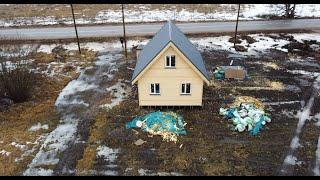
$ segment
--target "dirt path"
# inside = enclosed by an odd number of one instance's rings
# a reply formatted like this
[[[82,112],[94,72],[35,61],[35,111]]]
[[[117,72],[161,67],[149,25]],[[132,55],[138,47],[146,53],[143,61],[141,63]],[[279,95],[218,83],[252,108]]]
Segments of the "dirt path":
[[[108,86],[113,79],[113,75],[119,64],[118,60],[122,57],[121,53],[116,51],[111,53],[101,54],[98,59],[92,67],[89,67],[82,71],[78,79],[71,81],[63,90],[60,94],[55,104],[62,117],[60,125],[52,132],[48,136],[41,147],[41,149],[28,167],[24,174],[25,175],[74,175],[77,160],[81,158],[89,135],[90,126],[94,120],[96,109],[99,108],[99,101],[108,91]]]

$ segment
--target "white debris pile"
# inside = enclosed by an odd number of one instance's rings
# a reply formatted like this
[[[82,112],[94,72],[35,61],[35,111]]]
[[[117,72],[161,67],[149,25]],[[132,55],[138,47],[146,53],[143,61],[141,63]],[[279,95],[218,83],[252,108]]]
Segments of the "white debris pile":
[[[245,131],[245,130],[249,131],[251,135],[256,136],[267,122],[270,123],[271,119],[269,114],[265,113],[263,104],[261,102],[254,98],[246,96],[239,96],[231,106],[230,104],[230,108],[220,108],[219,113],[221,115],[232,121],[234,126],[234,130],[241,132]]]

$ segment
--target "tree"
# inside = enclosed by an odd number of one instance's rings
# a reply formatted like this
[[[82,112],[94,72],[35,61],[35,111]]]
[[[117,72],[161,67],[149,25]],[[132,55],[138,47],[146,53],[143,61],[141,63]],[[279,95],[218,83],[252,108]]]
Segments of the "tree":
[[[295,10],[296,4],[284,4],[284,17],[289,19],[293,19],[295,15]]]

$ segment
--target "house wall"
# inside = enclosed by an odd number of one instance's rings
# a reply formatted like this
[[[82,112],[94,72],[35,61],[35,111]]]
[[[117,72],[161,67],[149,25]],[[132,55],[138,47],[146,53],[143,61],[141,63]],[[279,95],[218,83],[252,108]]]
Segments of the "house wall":
[[[197,106],[202,106],[203,80],[191,67],[186,61],[190,61],[188,59],[176,52],[174,48],[169,45],[168,49],[163,51],[160,55],[145,73],[141,77],[138,81],[139,105],[142,106],[190,106],[188,105]],[[165,69],[165,55],[176,55],[176,69]],[[191,95],[181,95],[181,83],[191,83]],[[150,95],[150,83],[160,83],[160,95]]]

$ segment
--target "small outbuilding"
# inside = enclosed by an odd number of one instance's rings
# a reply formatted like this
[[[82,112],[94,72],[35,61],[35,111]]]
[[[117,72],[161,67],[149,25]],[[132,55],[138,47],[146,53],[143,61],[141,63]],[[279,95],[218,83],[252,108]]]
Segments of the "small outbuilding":
[[[203,87],[205,82],[205,84],[209,85],[209,77],[200,53],[176,25],[175,25],[171,21],[167,22],[143,48],[137,55],[137,61],[132,78],[132,84],[137,84],[138,86],[139,106],[202,106]]]

